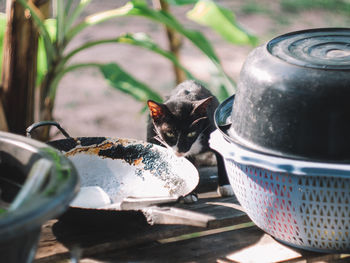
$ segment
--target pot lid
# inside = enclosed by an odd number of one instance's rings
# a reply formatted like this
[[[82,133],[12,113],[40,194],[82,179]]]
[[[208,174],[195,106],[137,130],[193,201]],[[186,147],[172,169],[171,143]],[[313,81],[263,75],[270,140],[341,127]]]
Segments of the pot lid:
[[[275,38],[268,42],[267,47],[269,53],[289,63],[305,67],[325,69],[336,70],[338,69],[343,70],[350,70],[350,30],[345,28],[328,28],[326,29],[308,30],[289,33]]]

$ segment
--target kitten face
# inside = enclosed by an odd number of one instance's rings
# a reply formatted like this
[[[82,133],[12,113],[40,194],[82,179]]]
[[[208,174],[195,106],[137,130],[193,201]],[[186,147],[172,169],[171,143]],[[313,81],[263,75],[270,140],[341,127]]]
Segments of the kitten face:
[[[158,136],[158,140],[167,147],[173,149],[176,155],[181,156],[187,156],[199,153],[202,149],[201,140],[201,134],[206,129],[208,124],[207,119],[206,107],[212,98],[208,98],[204,100],[192,102],[175,101],[164,104],[157,103],[152,101],[148,102],[155,130]]]
[[[181,123],[180,121],[176,121],[177,125],[174,125],[174,122],[168,123],[170,122],[163,122],[159,127],[157,124],[156,128],[161,138],[166,144],[169,147],[173,149],[175,153],[179,156],[186,156],[194,154],[199,153],[201,149],[198,144],[202,130],[204,130],[204,122],[198,122],[192,126],[187,123]],[[197,144],[194,142],[198,141]]]

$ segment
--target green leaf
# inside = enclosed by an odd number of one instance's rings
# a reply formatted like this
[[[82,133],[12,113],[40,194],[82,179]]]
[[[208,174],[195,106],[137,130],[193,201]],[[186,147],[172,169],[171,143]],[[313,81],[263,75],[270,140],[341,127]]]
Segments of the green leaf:
[[[125,5],[119,8],[105,11],[88,16],[81,22],[72,28],[67,34],[67,41],[69,41],[87,27],[98,24],[113,18],[128,16],[139,16],[147,18],[167,26],[171,28],[184,36],[189,40],[210,59],[217,68],[224,80],[225,87],[229,90],[234,90],[234,81],[226,75],[216,54],[210,43],[201,32],[187,29],[184,27],[170,14],[161,10],[156,10],[148,7],[146,2],[142,0],[134,0],[129,2]]]
[[[57,45],[60,45],[64,40],[65,28],[65,24],[64,1],[60,0],[53,0],[53,3],[55,7],[54,9],[56,12],[55,16],[57,20],[57,26],[56,35]]]
[[[45,49],[44,45],[43,40],[40,36],[38,42],[37,61],[37,73],[36,84],[37,86],[40,85],[44,78],[47,72],[48,67],[47,65],[47,61]]]
[[[41,35],[39,37],[38,45],[37,66],[37,74],[36,85],[40,85],[44,78],[48,70],[48,68],[46,54],[44,41]],[[56,31],[57,29],[56,25],[57,21],[54,19],[47,19],[44,24],[52,43],[54,43],[56,39]]]
[[[69,30],[66,35],[66,41],[68,42],[73,38],[80,32],[85,29],[85,28],[90,26],[95,25],[113,18],[120,17],[128,15],[131,10],[133,9],[133,4],[129,2],[130,3],[128,3],[122,7],[101,12],[88,16],[82,21],[75,26],[69,29]]]
[[[62,60],[62,64],[64,64],[72,57],[76,54],[88,48],[98,45],[109,43],[115,43],[128,44],[136,46],[141,47],[154,52],[168,59],[184,71],[188,79],[195,79],[191,73],[185,68],[171,52],[165,50],[160,47],[154,42],[152,40],[147,34],[143,33],[137,33],[133,34],[127,33],[116,38],[108,39],[104,39],[96,41],[93,41],[86,43],[67,54]]]
[[[183,5],[194,4],[198,2],[198,0],[167,0],[165,1],[172,5],[180,6]]]
[[[123,36],[119,37],[120,43],[125,43],[145,48],[158,54],[168,59],[185,72],[187,78],[190,79],[195,79],[193,75],[181,64],[173,53],[165,50],[160,47],[154,42],[152,40],[147,34],[143,33],[138,33],[134,34],[126,34]]]
[[[204,53],[213,61],[219,63],[219,60],[214,51],[210,43],[204,36],[201,32],[192,30],[185,29],[172,15],[161,10],[159,11],[153,9],[148,7],[144,1],[132,1],[123,6],[123,7],[106,11],[91,15],[87,17],[83,21],[73,28],[68,33],[67,37],[70,39],[87,27],[93,25],[103,22],[112,18],[120,17],[125,16],[142,16],[150,19],[165,25],[175,30],[180,33],[186,37]]]
[[[4,13],[0,13],[0,75],[2,72],[2,65],[3,51],[3,45],[5,32],[6,26],[6,15]]]
[[[222,83],[229,92],[235,90],[235,84],[233,80],[228,76],[227,76],[222,67],[218,57],[216,56],[215,52],[210,43],[204,36],[201,32],[193,30],[189,30],[183,27],[172,15],[161,10],[159,11],[150,8],[142,1],[132,1],[133,7],[129,12],[130,15],[134,15],[143,16],[158,22],[169,27],[178,32],[187,38],[211,60],[217,69],[223,81]]]
[[[216,96],[220,102],[236,92],[236,85],[234,81],[229,78],[228,78],[216,67],[212,67],[214,66],[208,68],[208,69],[210,73],[210,77],[209,86],[211,90]],[[228,85],[227,81],[231,81],[230,85],[229,83]]]
[[[117,64],[112,63],[99,66],[101,72],[111,87],[115,88],[134,97],[137,100],[145,103],[149,99],[151,99],[160,102],[162,101],[162,97],[157,93],[151,89],[146,85],[140,82],[124,71]]]
[[[70,29],[79,16],[83,11],[87,5],[92,1],[90,0],[80,0],[79,4],[76,6],[72,13],[73,14],[68,15],[69,10],[66,10],[68,18],[65,25],[65,36]],[[70,9],[69,1],[67,4],[67,8],[69,7]],[[59,0],[57,1],[61,1],[63,0]]]
[[[70,13],[73,2],[73,0],[67,0],[65,6],[65,17],[69,17],[68,16]]]
[[[83,68],[92,67],[98,68],[101,72],[110,86],[132,96],[137,100],[145,103],[148,99],[152,99],[160,102],[163,100],[161,96],[146,85],[137,80],[123,70],[121,67],[114,63],[105,64],[95,63],[82,63],[80,64],[74,64],[67,67],[60,71],[55,77],[50,86],[50,92],[49,94],[50,98],[54,100],[59,82],[66,73],[79,69]]]
[[[199,0],[192,10],[187,13],[187,17],[192,20],[202,25],[207,26],[211,28],[219,34],[226,40],[231,43],[243,45],[248,44],[255,46],[258,42],[258,38],[250,34],[238,25],[234,14],[230,10],[218,5],[214,1],[206,0]]]
[[[56,34],[57,28],[57,20],[53,18],[49,18],[51,19],[47,19],[44,21],[44,25],[52,43],[54,43],[56,41],[56,37],[57,33]]]
[[[69,72],[73,71],[77,69],[89,67],[95,67],[99,68],[101,65],[102,64],[94,63],[82,63],[78,64],[74,64],[62,69],[55,74],[52,81],[51,82],[49,88],[48,96],[53,100],[55,99],[57,88],[60,81],[65,74]]]
[[[183,35],[188,39],[205,54],[209,58],[213,61],[219,63],[219,60],[212,47],[210,43],[201,32],[184,28],[178,21],[177,19],[170,14],[161,10],[159,11],[153,9],[144,4],[138,2],[134,4],[134,8],[129,12],[133,15],[143,16],[165,25],[169,27]]]

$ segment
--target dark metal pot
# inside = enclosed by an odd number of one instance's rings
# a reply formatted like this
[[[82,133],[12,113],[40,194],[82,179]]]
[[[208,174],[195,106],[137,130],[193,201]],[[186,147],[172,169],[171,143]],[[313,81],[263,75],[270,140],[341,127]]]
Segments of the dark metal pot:
[[[25,262],[32,262],[33,258],[35,254],[42,224],[46,221],[62,214],[68,207],[69,203],[74,197],[78,190],[78,177],[75,169],[70,161],[55,149],[43,143],[21,136],[3,132],[0,132],[0,207],[1,211],[0,216],[0,262],[18,263]]]
[[[257,152],[299,159],[338,162],[349,162],[350,156],[350,29],[344,28],[330,28],[328,29],[316,29],[295,32],[280,36],[253,50],[247,58],[241,72],[231,118],[232,125],[227,131],[229,139],[238,144]]]

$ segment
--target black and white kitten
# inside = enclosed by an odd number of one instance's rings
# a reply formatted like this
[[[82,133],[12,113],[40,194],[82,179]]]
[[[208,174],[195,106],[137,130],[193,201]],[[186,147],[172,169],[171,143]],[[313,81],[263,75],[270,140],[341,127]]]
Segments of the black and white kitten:
[[[147,141],[158,144],[161,144],[173,150],[177,156],[182,156],[187,157],[190,161],[192,156],[205,152],[214,150],[209,148],[208,140],[211,132],[215,130],[214,117],[214,112],[219,104],[218,100],[211,93],[211,92],[195,81],[190,80],[180,84],[172,91],[170,97],[162,104],[151,100],[147,101],[150,112],[151,120],[148,124],[147,131]],[[232,196],[233,192],[228,180],[222,156],[214,151],[217,160],[218,174],[218,191],[221,196]]]

